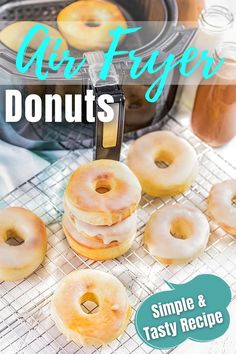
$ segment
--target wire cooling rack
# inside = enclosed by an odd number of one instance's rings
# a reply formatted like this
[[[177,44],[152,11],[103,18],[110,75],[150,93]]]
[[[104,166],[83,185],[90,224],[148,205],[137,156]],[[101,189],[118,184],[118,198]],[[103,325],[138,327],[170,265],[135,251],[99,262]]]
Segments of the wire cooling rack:
[[[68,153],[65,157],[49,167],[29,181],[15,190],[0,201],[0,207],[15,206],[22,206],[31,210],[41,217],[47,225],[48,237],[48,248],[45,261],[30,277],[25,280],[17,282],[0,282],[0,353],[9,354],[19,353],[26,354],[83,353],[87,354],[98,353],[104,354],[111,353],[125,354],[132,353],[141,354],[155,351],[143,343],[136,334],[133,321],[135,311],[141,302],[149,295],[161,290],[167,290],[164,279],[176,283],[186,282],[198,274],[207,273],[212,273],[224,278],[230,284],[234,298],[236,294],[236,240],[210,221],[211,231],[211,237],[207,248],[203,256],[185,266],[164,266],[153,258],[142,245],[142,237],[145,224],[153,212],[165,205],[177,203],[188,203],[196,206],[205,213],[207,206],[206,201],[211,185],[227,179],[236,177],[236,170],[220,157],[212,150],[197,139],[190,131],[178,124],[175,120],[171,119],[165,127],[187,139],[195,148],[199,157],[200,165],[200,172],[195,182],[189,191],[174,198],[153,198],[147,195],[143,195],[138,212],[138,231],[136,240],[132,247],[126,255],[111,261],[97,262],[86,259],[75,254],[68,245],[61,227],[61,219],[63,212],[63,193],[69,176],[76,167],[92,159],[92,153],[91,149]],[[50,305],[51,297],[58,282],[73,270],[85,268],[98,269],[111,273],[121,280],[128,292],[129,299],[134,310],[132,319],[125,332],[121,337],[105,347],[96,348],[92,347],[88,348],[81,347],[72,342],[68,342],[55,326],[50,315]],[[129,144],[124,144],[122,151],[122,160],[125,160]]]

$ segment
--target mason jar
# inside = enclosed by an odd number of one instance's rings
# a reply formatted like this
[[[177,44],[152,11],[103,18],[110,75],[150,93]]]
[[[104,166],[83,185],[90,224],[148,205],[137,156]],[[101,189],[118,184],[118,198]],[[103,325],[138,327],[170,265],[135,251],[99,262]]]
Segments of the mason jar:
[[[224,64],[216,74],[210,79],[206,81],[203,79],[198,87],[192,114],[192,128],[195,134],[211,146],[218,147],[223,145],[230,141],[236,134],[236,42],[234,43],[224,43],[217,48],[214,53],[214,62],[216,66],[224,57],[225,59]]]
[[[208,49],[209,55],[213,55],[214,52],[217,46],[224,42],[225,37],[228,32],[232,28],[234,21],[234,16],[230,10],[225,7],[215,5],[207,8],[202,11],[199,18],[199,25],[197,33],[195,38],[191,46],[198,49],[199,53]],[[203,63],[190,77],[184,80],[183,85],[184,85],[181,96],[180,103],[183,107],[187,108],[190,111],[192,111],[193,106],[197,88],[202,78]],[[194,61],[187,66],[189,70],[194,67],[195,61]]]

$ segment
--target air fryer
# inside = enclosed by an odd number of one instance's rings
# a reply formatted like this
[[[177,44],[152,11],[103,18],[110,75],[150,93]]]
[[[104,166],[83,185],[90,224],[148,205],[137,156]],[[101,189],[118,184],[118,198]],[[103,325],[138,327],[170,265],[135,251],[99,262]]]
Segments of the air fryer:
[[[147,83],[129,84],[129,70],[132,64],[127,55],[114,59],[114,69],[120,81],[116,83],[97,87],[92,82],[88,64],[69,84],[63,78],[63,70],[56,73],[50,73],[46,85],[42,85],[35,77],[33,67],[25,76],[18,73],[15,67],[15,53],[0,44],[0,63],[1,67],[0,88],[0,139],[12,144],[30,149],[72,149],[87,148],[95,146],[95,158],[111,158],[118,159],[122,140],[136,137],[150,130],[157,129],[164,123],[168,113],[173,106],[177,88],[178,74],[175,70],[169,78],[161,97],[156,104],[150,104],[144,101],[143,95],[148,87]],[[64,93],[83,93],[87,87],[93,88],[96,97],[102,93],[112,94],[115,99],[116,106],[115,129],[113,123],[113,133],[116,137],[113,144],[104,145],[105,134],[110,128],[101,123],[93,124],[85,122],[79,123],[68,123],[64,121],[59,123],[46,123],[42,121],[35,123],[29,123],[23,118],[17,123],[5,123],[5,89],[19,89],[24,97],[31,93],[38,93],[43,98],[45,93],[60,93],[63,97]],[[177,25],[178,17],[178,9],[175,0],[117,0],[113,1],[118,5],[125,16],[130,26],[136,27],[141,22],[146,24],[144,30],[133,35],[132,40],[126,39],[122,44],[122,49],[138,49],[138,53],[144,60],[149,58],[154,49],[160,50],[159,63],[160,65],[170,53],[175,54],[176,58],[180,57],[193,38],[195,29],[186,29]],[[74,1],[66,1],[56,0],[52,2],[41,0],[0,1],[0,20],[2,29],[5,21],[31,20],[41,22],[56,21],[58,11]],[[71,49],[74,56],[81,60],[83,54]],[[144,113],[142,105],[146,106],[146,114]],[[136,119],[137,114],[142,118]]]

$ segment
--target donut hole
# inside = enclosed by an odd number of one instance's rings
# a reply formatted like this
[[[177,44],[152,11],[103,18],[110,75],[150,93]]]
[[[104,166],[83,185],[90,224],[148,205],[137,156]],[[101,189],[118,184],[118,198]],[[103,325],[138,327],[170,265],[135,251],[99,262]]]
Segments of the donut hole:
[[[97,298],[95,294],[93,293],[87,292],[89,293],[85,293],[80,299],[80,303],[81,309],[82,309],[84,313],[89,314],[93,314],[98,312],[99,310],[99,303]]]
[[[98,180],[95,185],[95,189],[97,193],[101,194],[105,194],[111,191],[112,187],[110,182],[108,180],[100,179],[102,180]]]
[[[127,107],[130,110],[137,110],[141,109],[141,108],[143,105],[143,101],[142,99],[135,96],[134,96],[130,97],[130,98],[128,102]]]
[[[5,243],[6,243],[11,246],[18,246],[24,243],[24,239],[19,235],[17,233],[15,230],[9,230],[6,232],[6,236]]]
[[[185,240],[190,238],[192,234],[192,225],[190,222],[190,221],[182,219],[176,219],[172,221],[172,222],[170,230],[170,234],[175,238]]]
[[[236,194],[232,199],[232,206],[236,208]]]
[[[173,161],[173,157],[172,156],[169,152],[165,151],[160,151],[155,157],[154,161],[157,167],[163,169],[167,168],[171,165]]]
[[[101,24],[98,22],[91,19],[92,20],[89,20],[85,22],[85,26],[93,28],[99,27]]]

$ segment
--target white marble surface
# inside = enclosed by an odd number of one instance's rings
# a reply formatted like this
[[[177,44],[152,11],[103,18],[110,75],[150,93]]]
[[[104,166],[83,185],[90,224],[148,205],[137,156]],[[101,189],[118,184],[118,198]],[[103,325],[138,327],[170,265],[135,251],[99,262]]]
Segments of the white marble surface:
[[[0,198],[15,189],[15,188],[31,178],[44,169],[49,165],[49,163],[35,154],[25,149],[14,146],[6,143],[0,140]]]

